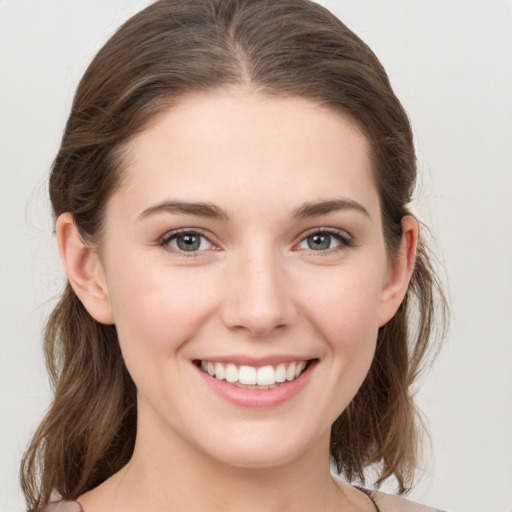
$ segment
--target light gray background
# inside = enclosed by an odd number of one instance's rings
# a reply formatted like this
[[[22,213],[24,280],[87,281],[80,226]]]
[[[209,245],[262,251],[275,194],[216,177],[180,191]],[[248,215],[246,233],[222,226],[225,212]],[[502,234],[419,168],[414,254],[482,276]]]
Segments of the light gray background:
[[[414,124],[421,174],[415,211],[432,226],[447,272],[451,290],[452,326],[447,342],[434,370],[420,383],[419,400],[431,427],[433,455],[425,460],[426,476],[412,495],[414,499],[455,512],[512,512],[512,501],[512,29],[512,2],[508,0],[323,0],[325,4],[372,46],[384,65]],[[50,397],[40,346],[42,324],[63,281],[53,238],[45,178],[57,148],[76,85],[89,60],[121,22],[150,2],[143,0],[0,0],[0,167],[1,171],[0,346],[0,512],[25,510],[17,482],[18,460]]]

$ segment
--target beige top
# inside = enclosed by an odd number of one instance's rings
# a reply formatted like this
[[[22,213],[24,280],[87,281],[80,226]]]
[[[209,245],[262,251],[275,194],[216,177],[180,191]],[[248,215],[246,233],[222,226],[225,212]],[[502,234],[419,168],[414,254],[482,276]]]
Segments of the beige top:
[[[380,512],[443,512],[440,510],[418,504],[404,498],[378,491],[373,491],[370,494]],[[53,503],[44,508],[42,512],[85,512],[77,501],[61,501],[59,502]]]

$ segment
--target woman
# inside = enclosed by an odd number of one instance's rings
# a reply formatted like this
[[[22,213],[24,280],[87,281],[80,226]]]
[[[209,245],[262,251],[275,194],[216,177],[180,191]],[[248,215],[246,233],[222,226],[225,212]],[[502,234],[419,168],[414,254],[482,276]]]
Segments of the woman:
[[[324,8],[306,0],[160,0],[129,20],[98,53],[81,81],[49,181],[60,253],[70,282],[48,322],[45,341],[49,368],[55,385],[55,399],[24,457],[21,479],[30,510],[98,512],[172,510],[273,510],[372,511],[427,510],[402,498],[354,486],[347,482],[366,482],[374,468],[377,484],[394,475],[402,493],[412,486],[419,432],[410,388],[425,360],[434,326],[434,299],[439,290],[417,222],[407,209],[415,183],[415,158],[409,122],[389,83],[386,73],[370,49]],[[344,480],[330,475],[330,460]]]

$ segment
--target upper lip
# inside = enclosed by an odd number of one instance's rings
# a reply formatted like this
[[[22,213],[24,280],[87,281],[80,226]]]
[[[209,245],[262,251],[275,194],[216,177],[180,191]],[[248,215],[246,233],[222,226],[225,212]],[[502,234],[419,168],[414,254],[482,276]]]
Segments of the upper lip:
[[[286,363],[305,361],[309,361],[317,358],[313,357],[309,357],[301,355],[286,355],[282,354],[280,355],[271,355],[263,357],[258,357],[243,355],[215,356],[196,359],[196,361],[215,362],[223,363],[227,364],[231,363],[237,366],[243,366],[241,365],[256,367],[256,368],[271,365],[276,365]]]

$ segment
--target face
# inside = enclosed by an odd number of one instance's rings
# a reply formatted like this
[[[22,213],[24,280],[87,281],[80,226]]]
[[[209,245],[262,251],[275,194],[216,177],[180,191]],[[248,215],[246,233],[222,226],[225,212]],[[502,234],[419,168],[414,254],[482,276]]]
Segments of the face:
[[[105,293],[104,314],[115,323],[126,365],[138,389],[139,439],[164,438],[212,460],[243,467],[266,467],[290,462],[312,448],[327,450],[331,424],[354,397],[372,363],[378,328],[393,315],[403,296],[402,270],[388,260],[382,232],[379,199],[372,176],[366,138],[348,119],[304,99],[270,98],[253,93],[232,91],[228,94],[192,96],[159,117],[130,143],[123,168],[124,181],[108,203],[104,236],[99,257],[101,287]]]

